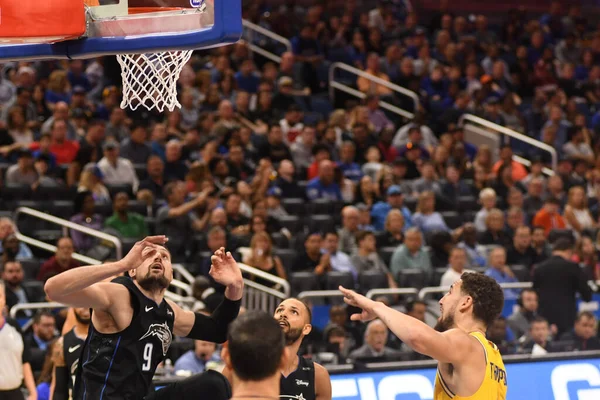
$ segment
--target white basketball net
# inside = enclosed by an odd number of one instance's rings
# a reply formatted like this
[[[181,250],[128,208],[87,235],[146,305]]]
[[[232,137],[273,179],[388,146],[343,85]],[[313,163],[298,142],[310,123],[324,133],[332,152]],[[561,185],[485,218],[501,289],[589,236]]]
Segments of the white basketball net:
[[[116,56],[121,68],[123,88],[121,108],[129,107],[135,111],[139,106],[143,106],[149,110],[156,108],[160,113],[166,109],[170,111],[181,107],[177,97],[177,82],[183,67],[191,57],[192,51],[173,51],[144,54],[121,54]]]

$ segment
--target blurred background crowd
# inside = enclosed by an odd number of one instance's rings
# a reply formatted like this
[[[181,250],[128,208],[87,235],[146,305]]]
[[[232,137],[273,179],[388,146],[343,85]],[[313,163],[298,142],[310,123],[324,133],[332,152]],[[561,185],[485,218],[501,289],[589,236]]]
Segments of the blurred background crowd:
[[[71,257],[74,252],[100,260],[114,258],[114,248],[103,241],[74,230],[68,232],[26,216],[13,221],[15,207],[26,206],[121,238],[125,251],[146,234],[167,234],[173,259],[197,277],[195,296],[209,313],[222,289],[209,280],[210,254],[221,246],[234,251],[237,260],[291,282],[292,292],[336,288],[339,282],[360,289],[448,286],[465,271],[481,271],[504,283],[533,281],[533,289],[505,291],[505,297],[518,303],[509,318],[500,317],[487,334],[505,354],[600,349],[596,316],[588,311],[575,312],[575,292],[588,302],[595,288],[586,282],[600,280],[600,156],[600,25],[596,16],[583,14],[581,6],[553,0],[542,14],[515,8],[504,15],[489,16],[455,12],[447,1],[441,1],[437,12],[420,13],[406,0],[378,1],[370,6],[351,0],[342,3],[317,1],[301,7],[289,2],[274,6],[263,0],[246,4],[243,17],[292,41],[292,52],[284,51],[268,38],[255,35],[252,41],[282,56],[279,64],[252,53],[247,42],[196,53],[182,71],[178,84],[181,109],[166,113],[120,109],[120,71],[114,57],[86,60],[6,63],[0,67],[0,254],[8,306],[43,300],[42,283],[53,275],[80,265]],[[329,324],[313,331],[304,346],[304,352],[335,354],[322,362],[382,359],[420,359],[376,321],[364,328],[350,323],[344,306],[332,305]],[[467,112],[552,146],[559,153],[555,169],[548,151],[505,137],[499,149],[467,142],[460,118]],[[343,75],[341,79],[365,95],[363,100],[341,94],[330,100],[328,69],[332,62],[342,62],[417,93],[419,106],[367,78]],[[41,371],[45,351],[63,320],[51,313],[41,313],[34,318],[30,342],[41,354],[35,369]],[[429,303],[389,295],[381,299],[430,324]],[[213,345],[199,342],[188,356],[188,370],[218,357]],[[58,247],[54,256],[17,240],[16,231]],[[403,119],[379,106],[381,100],[414,114],[413,120]],[[531,161],[523,165],[514,155]]]

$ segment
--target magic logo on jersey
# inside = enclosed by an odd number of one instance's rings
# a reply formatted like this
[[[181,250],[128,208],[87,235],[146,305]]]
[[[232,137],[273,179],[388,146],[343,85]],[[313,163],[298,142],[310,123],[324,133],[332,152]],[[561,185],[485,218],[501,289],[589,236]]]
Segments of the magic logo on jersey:
[[[170,346],[172,339],[172,335],[166,322],[160,324],[151,324],[146,333],[139,339],[140,341],[151,336],[154,336],[161,340],[162,345],[163,355],[165,357]]]

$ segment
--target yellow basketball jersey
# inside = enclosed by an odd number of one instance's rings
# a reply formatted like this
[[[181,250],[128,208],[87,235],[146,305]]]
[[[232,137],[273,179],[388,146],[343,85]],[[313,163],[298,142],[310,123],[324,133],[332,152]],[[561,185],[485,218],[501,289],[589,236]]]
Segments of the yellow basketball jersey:
[[[434,400],[505,400],[507,391],[507,374],[499,350],[495,344],[487,340],[484,334],[479,332],[471,332],[470,335],[476,338],[483,346],[486,360],[486,372],[482,383],[478,390],[472,396],[466,397],[462,397],[454,394],[448,387],[444,381],[439,370],[437,371],[436,375],[434,393]]]

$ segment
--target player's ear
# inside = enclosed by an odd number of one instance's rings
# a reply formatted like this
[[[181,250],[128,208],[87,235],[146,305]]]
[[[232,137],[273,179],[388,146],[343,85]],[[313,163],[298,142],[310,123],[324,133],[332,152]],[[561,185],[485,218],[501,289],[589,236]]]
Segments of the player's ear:
[[[312,330],[312,325],[310,324],[305,324],[302,332],[304,336],[308,335]]]
[[[459,311],[463,312],[465,311],[473,305],[473,298],[470,296],[463,296],[460,301],[459,304]]]
[[[129,278],[130,276],[133,279],[135,277],[136,273],[136,269],[132,269],[128,271]]]

